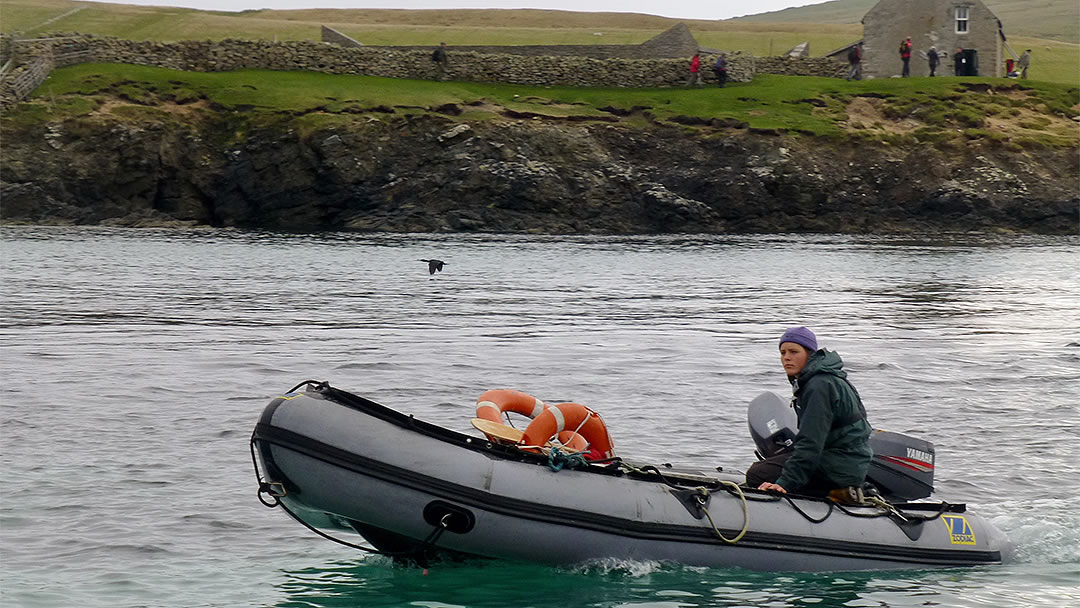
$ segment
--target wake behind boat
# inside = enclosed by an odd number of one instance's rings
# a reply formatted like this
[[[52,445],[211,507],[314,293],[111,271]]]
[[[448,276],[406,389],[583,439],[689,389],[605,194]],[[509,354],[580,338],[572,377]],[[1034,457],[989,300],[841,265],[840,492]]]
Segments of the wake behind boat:
[[[568,565],[606,558],[675,562],[690,565],[777,571],[836,571],[966,566],[1002,563],[1014,550],[1003,533],[961,504],[908,501],[928,495],[919,476],[906,476],[903,471],[926,471],[925,450],[900,446],[901,453],[875,456],[878,483],[892,489],[859,504],[844,504],[825,499],[768,493],[738,485],[743,476],[639,464],[616,457],[607,430],[590,421],[596,412],[548,406],[537,400],[528,429],[507,435],[489,415],[473,422],[485,434],[472,436],[420,420],[322,382],[307,381],[269,403],[250,439],[261,500],[269,506],[279,506],[317,533],[354,547],[357,533],[381,554],[421,563],[437,557],[483,557]],[[769,415],[776,398],[758,397],[764,431],[754,432],[760,450],[785,437],[785,422]],[[478,414],[492,405],[502,413],[515,405],[481,400]],[[878,442],[884,451],[898,449],[886,438]],[[606,448],[571,451],[573,445]]]

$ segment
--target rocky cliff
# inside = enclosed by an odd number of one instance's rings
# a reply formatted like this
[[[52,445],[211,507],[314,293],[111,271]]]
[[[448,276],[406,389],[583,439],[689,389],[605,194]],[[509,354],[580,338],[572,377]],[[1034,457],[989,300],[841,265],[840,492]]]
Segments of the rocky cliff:
[[[1,150],[0,216],[5,222],[103,224],[139,226],[202,225],[294,230],[458,231],[589,233],[721,232],[893,232],[913,230],[996,230],[1067,234],[1078,231],[1078,159],[1075,149],[1012,150],[987,144],[953,146],[864,144],[750,130],[733,123],[698,128],[613,122],[509,118],[468,122],[435,113],[377,115],[345,125],[305,129],[288,120],[238,133],[228,114],[191,111],[191,115],[121,119],[113,116],[5,128]]]

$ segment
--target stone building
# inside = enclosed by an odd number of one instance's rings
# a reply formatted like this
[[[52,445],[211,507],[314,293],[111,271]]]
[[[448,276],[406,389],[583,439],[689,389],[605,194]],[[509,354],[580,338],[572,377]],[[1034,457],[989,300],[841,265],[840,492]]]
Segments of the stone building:
[[[864,51],[863,70],[864,77],[882,78],[900,75],[903,66],[898,47],[906,37],[912,37],[913,51],[910,64],[912,76],[929,76],[929,71],[926,53],[933,45],[939,53],[940,59],[937,75],[955,75],[954,55],[958,48],[963,48],[973,73],[963,75],[1001,76],[1005,73],[1002,58],[1003,35],[1000,22],[981,0],[881,0],[863,16]]]

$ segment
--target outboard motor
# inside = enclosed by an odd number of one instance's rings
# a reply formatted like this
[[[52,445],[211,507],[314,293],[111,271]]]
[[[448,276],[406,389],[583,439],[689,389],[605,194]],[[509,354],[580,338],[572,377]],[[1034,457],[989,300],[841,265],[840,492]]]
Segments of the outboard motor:
[[[867,475],[867,481],[873,484],[886,499],[911,500],[928,497],[933,491],[934,461],[934,445],[930,442],[899,433],[878,430],[874,430],[869,437],[873,455]],[[765,392],[751,401],[748,410],[748,421],[750,433],[757,447],[756,454],[763,459],[777,455],[793,448],[798,426],[796,413],[790,404],[774,393]]]
[[[750,402],[748,409],[748,421],[750,433],[757,447],[756,453],[762,460],[792,449],[798,426],[797,416],[793,408],[774,393],[764,392]]]
[[[899,433],[879,430],[874,430],[870,437],[870,444],[874,454],[867,475],[867,480],[874,484],[884,496],[910,500],[928,497],[933,491],[934,463],[934,448],[933,443]]]

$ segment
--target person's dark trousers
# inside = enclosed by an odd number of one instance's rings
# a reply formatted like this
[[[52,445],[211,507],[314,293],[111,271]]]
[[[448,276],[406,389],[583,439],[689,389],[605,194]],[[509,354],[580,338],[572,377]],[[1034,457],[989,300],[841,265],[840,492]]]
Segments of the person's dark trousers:
[[[718,70],[716,72],[718,80],[718,86],[723,88],[726,84],[728,73],[726,70]]]
[[[934,77],[935,76],[936,66],[931,66],[930,68],[930,72],[929,76],[932,77]]]
[[[909,65],[910,61],[910,57],[906,58],[903,58],[903,64],[902,77],[910,77],[910,67]]]
[[[780,477],[784,464],[793,452],[788,451],[754,463],[749,467],[746,473],[746,482],[749,487],[756,488],[765,482],[774,483]],[[818,469],[811,477],[807,485],[794,491],[785,487],[790,492],[811,496],[825,497],[831,490],[842,487],[828,478]]]
[[[746,481],[748,486],[755,488],[766,482],[771,483],[775,483],[780,476],[782,472],[783,465],[791,455],[791,452],[785,452],[754,463],[750,466],[746,472]]]

